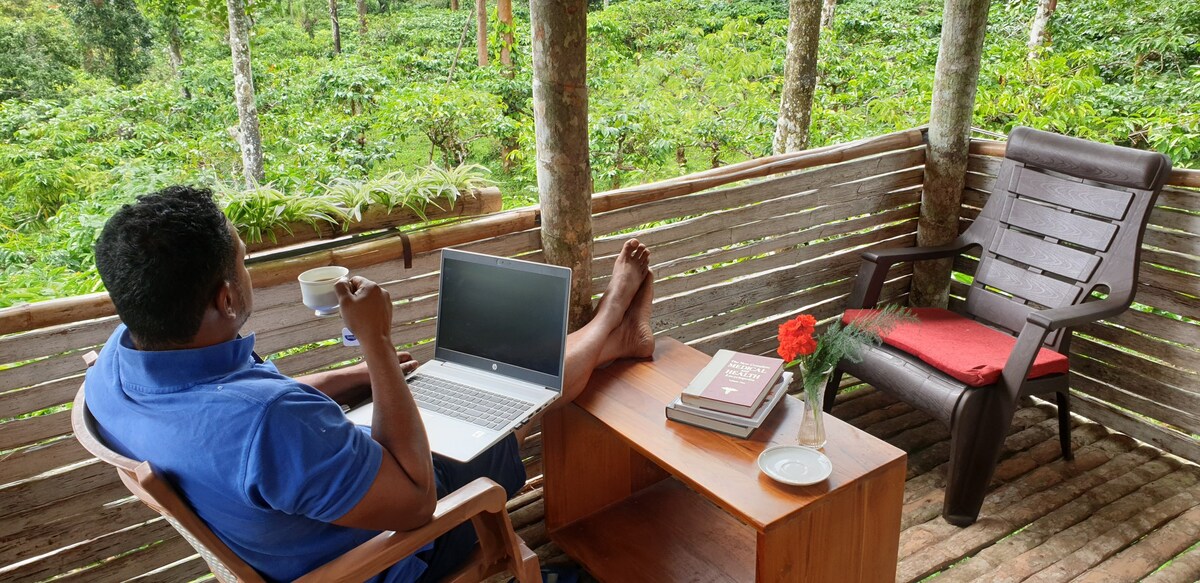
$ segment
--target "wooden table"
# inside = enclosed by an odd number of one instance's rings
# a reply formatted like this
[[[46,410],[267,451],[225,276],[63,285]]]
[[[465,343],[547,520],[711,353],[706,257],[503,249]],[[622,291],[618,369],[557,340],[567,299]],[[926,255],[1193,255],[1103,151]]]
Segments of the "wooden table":
[[[828,443],[823,450],[833,463],[833,475],[823,483],[801,487],[780,484],[761,474],[755,462],[760,452],[771,444],[794,443],[803,404],[787,397],[762,428],[744,440],[666,420],[664,409],[710,358],[672,339],[659,339],[653,360],[623,361],[596,372],[582,397],[545,417],[543,427],[545,522],[553,541],[600,580],[615,582],[716,581],[738,583],[753,581],[895,581],[905,468],[905,453],[827,414]]]

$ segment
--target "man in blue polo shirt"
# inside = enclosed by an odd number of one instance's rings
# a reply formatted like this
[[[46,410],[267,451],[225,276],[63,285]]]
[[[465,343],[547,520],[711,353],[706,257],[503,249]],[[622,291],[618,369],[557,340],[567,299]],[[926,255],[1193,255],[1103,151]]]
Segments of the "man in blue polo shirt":
[[[250,275],[244,264],[245,246],[206,190],[173,186],[121,208],[106,225],[96,245],[97,267],[123,322],[113,333],[85,380],[85,397],[107,445],[127,456],[149,461],[171,480],[210,528],[236,553],[270,580],[290,580],[336,557],[383,530],[409,530],[429,522],[438,498],[480,476],[492,477],[512,495],[526,480],[513,435],[465,465],[431,455],[422,422],[403,376],[417,365],[407,353],[396,353],[390,337],[393,307],[387,290],[359,276],[337,284],[342,317],[362,345],[364,364],[292,380],[253,353],[254,337],[238,335],[253,307]],[[556,407],[577,397],[598,365],[621,357],[650,357],[654,347],[649,322],[652,295],[647,248],[631,239],[618,255],[611,282],[590,323],[568,337],[564,391]],[[468,522],[376,577],[378,581],[437,581],[468,557],[476,538]],[[338,403],[354,400],[369,391],[375,404],[371,431],[348,423]]]

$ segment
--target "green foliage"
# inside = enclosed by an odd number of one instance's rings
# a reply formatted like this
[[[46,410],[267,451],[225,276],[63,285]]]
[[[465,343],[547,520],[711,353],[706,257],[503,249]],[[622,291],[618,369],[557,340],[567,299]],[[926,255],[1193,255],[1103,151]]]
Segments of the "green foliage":
[[[410,176],[401,171],[395,171],[376,179],[358,181],[335,179],[327,188],[327,193],[345,209],[348,217],[354,220],[361,220],[363,211],[369,206],[376,205],[390,213],[397,208],[406,208],[423,219],[429,206],[445,209],[455,205],[459,197],[470,190],[488,186],[492,182],[484,177],[489,171],[486,167],[470,164],[447,169],[431,165]],[[438,199],[443,199],[448,205],[443,207]]]
[[[241,184],[239,149],[230,130],[236,127],[225,6],[222,0],[105,0],[109,15],[89,13],[92,1],[9,0],[0,4],[0,273],[6,280],[0,304],[89,291],[99,285],[89,258],[97,227],[121,204],[171,183]],[[267,190],[242,195],[245,216],[261,216],[260,233],[283,214],[340,222],[369,199],[388,206],[422,206],[417,191],[432,193],[455,179],[430,177],[422,168],[435,161],[443,168],[487,167],[505,195],[506,208],[536,202],[530,23],[524,7],[516,6],[512,71],[474,65],[472,11],[451,12],[436,0],[390,5],[385,14],[372,14],[369,35],[355,33],[351,3],[343,3],[343,54],[331,55],[326,0],[251,3],[253,64],[264,151]],[[593,5],[588,18],[588,88],[591,165],[597,190],[675,176],[770,153],[779,100],[788,6],[775,0],[637,0]],[[1003,133],[1020,123],[1082,137],[1163,151],[1180,167],[1197,167],[1200,149],[1200,2],[1165,4],[1144,0],[1080,0],[1060,4],[1050,29],[1053,42],[1030,62],[1025,45],[1033,2],[992,3],[976,106],[975,125]],[[934,0],[841,0],[833,28],[823,30],[810,142],[815,147],[926,124],[941,26],[942,1]],[[184,53],[180,80],[171,72],[164,49],[177,25]],[[488,51],[498,57],[502,29],[492,16]],[[278,198],[311,200],[289,210]],[[464,24],[469,26],[466,46],[456,53]],[[96,27],[105,17],[120,25]]]
[[[317,229],[325,223],[348,229],[351,223],[362,220],[364,211],[370,206],[380,206],[389,213],[398,208],[406,208],[422,218],[430,206],[444,209],[453,206],[465,192],[491,184],[484,176],[489,172],[486,167],[471,164],[445,169],[432,164],[411,175],[396,170],[378,178],[362,180],[338,178],[314,193],[286,193],[272,184],[240,189],[224,186],[217,187],[218,200],[226,215],[247,243],[258,243],[265,239],[275,242],[277,232],[282,231],[292,234],[296,225],[307,225]]]
[[[234,226],[248,243],[256,243],[268,238],[272,241],[276,240],[274,229],[282,228],[290,234],[293,224],[307,224],[317,229],[321,223],[338,223],[345,215],[344,210],[332,196],[321,194],[305,196],[290,196],[268,184],[237,191],[226,187],[218,191],[219,203]]]
[[[85,69],[105,75],[120,85],[129,86],[139,81],[150,63],[151,36],[148,23],[132,0],[107,0],[101,3],[90,0],[65,0],[64,5],[81,42],[88,50],[84,59]]]
[[[11,99],[29,100],[51,98],[73,81],[72,68],[77,67],[76,44],[71,35],[67,34],[63,16],[57,11],[48,10],[34,14],[22,14],[17,19],[0,11],[0,102]]]
[[[383,112],[394,125],[401,127],[407,125],[424,134],[434,148],[441,153],[443,166],[459,166],[466,160],[471,142],[483,137],[489,130],[492,123],[501,116],[503,105],[495,95],[462,84],[444,85],[410,85],[382,105]]]

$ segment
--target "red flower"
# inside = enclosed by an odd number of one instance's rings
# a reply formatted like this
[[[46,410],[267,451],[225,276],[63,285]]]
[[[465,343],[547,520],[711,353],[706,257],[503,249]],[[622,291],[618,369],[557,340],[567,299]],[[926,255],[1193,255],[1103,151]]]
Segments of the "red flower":
[[[817,343],[813,336],[815,329],[816,320],[812,315],[802,314],[795,318],[780,325],[778,334],[779,346],[777,353],[786,361],[790,362],[795,360],[799,357],[811,354],[816,350]]]

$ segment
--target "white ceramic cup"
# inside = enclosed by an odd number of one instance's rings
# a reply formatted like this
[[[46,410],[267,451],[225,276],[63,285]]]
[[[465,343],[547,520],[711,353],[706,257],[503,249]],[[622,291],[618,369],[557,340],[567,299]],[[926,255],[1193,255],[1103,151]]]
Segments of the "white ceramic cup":
[[[339,280],[346,277],[350,271],[346,268],[339,266],[326,266],[307,270],[298,276],[301,291],[302,301],[305,306],[314,310],[316,316],[329,316],[337,313],[339,309],[338,300],[334,285]]]

